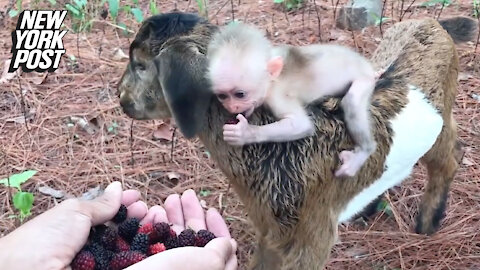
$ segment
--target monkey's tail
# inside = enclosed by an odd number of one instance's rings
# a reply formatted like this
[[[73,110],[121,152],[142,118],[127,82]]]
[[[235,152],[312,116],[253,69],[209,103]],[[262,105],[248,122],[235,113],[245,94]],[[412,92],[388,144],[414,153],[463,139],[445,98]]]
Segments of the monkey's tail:
[[[439,21],[440,25],[449,33],[455,43],[467,42],[473,40],[476,36],[478,32],[478,25],[477,21],[468,17],[458,16],[452,18],[444,19]]]

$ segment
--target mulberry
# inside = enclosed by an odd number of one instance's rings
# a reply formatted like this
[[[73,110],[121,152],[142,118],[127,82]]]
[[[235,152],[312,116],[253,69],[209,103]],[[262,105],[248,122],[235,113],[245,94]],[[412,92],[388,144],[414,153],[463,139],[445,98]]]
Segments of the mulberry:
[[[196,235],[195,231],[191,229],[184,229],[178,236],[178,247],[190,246],[194,246],[195,245]]]
[[[95,268],[95,260],[93,255],[90,251],[82,250],[82,251],[78,253],[74,259],[71,264],[72,270],[94,270]]]
[[[133,238],[132,243],[130,249],[133,251],[137,251],[142,253],[145,254],[147,253],[149,246],[149,237],[148,235],[143,233],[139,233]]]
[[[123,269],[140,261],[141,261],[146,258],[146,255],[136,251],[126,251],[115,254],[110,263],[110,269],[113,270],[119,270]]]
[[[139,220],[136,218],[129,218],[124,221],[119,225],[118,230],[118,234],[122,237],[127,241],[130,242],[137,233],[139,225]]]
[[[124,205],[122,203],[118,211],[114,217],[112,219],[113,222],[117,223],[117,224],[122,222],[126,220],[127,216],[127,207]]]
[[[195,242],[195,246],[202,247],[203,247],[210,241],[216,237],[213,233],[207,230],[199,230],[196,235]]]
[[[157,244],[150,245],[148,249],[147,255],[149,256],[165,251],[166,249],[165,245],[162,243],[155,243]]]

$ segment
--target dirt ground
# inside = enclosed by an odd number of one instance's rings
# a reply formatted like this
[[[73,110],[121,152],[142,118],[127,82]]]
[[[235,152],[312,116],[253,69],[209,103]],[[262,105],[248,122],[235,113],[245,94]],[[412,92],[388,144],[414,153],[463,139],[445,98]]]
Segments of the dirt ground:
[[[239,244],[240,269],[244,269],[253,247],[253,231],[243,207],[233,190],[228,190],[228,180],[223,176],[209,157],[209,153],[197,139],[188,142],[177,131],[172,145],[172,128],[161,121],[131,121],[120,109],[115,87],[126,65],[129,45],[139,25],[132,17],[121,13],[119,20],[129,27],[130,35],[115,26],[109,17],[105,20],[100,17],[101,10],[92,10],[92,30],[77,35],[72,30],[63,38],[67,53],[62,59],[59,69],[47,76],[43,73],[24,73],[19,77],[10,78],[4,74],[0,89],[0,178],[29,169],[38,170],[37,174],[23,186],[23,190],[33,192],[35,197],[32,217],[43,212],[62,200],[40,192],[39,188],[47,186],[74,196],[80,196],[91,188],[104,187],[111,181],[120,180],[126,188],[137,188],[150,205],[162,203],[168,194],[193,188],[208,207],[220,208]],[[402,186],[391,190],[386,197],[392,211],[380,211],[370,220],[353,222],[339,227],[340,241],[334,248],[327,269],[480,269],[480,157],[478,151],[480,140],[480,98],[480,47],[475,54],[475,41],[458,45],[460,60],[459,93],[456,101],[455,118],[458,122],[460,140],[465,144],[465,157],[450,190],[446,214],[439,232],[429,237],[413,234],[414,219],[424,187],[426,176],[425,170],[419,166]],[[353,33],[336,28],[333,17],[335,3],[327,0],[308,1],[303,9],[285,12],[274,5],[272,0],[210,0],[208,4],[208,17],[212,22],[220,25],[228,22],[233,18],[253,23],[266,30],[273,42],[302,45],[318,42],[331,42],[349,46],[369,57],[381,39],[380,28],[374,26]],[[20,225],[18,219],[9,217],[15,213],[10,196],[12,191],[0,185],[0,234],[4,235]],[[0,70],[4,72],[6,63],[11,57],[11,32],[15,27],[17,18],[5,16],[0,32]],[[404,2],[404,19],[439,16],[440,7],[424,7],[420,1]],[[445,18],[455,15],[473,16],[472,1],[459,0],[444,8],[439,17]],[[179,1],[161,0],[157,2],[159,12],[168,12],[176,8],[181,11],[198,12],[197,1]],[[382,25],[383,30],[399,20],[402,1],[386,0],[385,16],[392,19]],[[23,8],[51,8],[47,1],[38,3],[24,1]],[[143,11],[148,12],[148,1],[139,1]],[[0,0],[0,11],[5,11],[9,2]],[[23,116],[22,95],[24,99],[26,123]],[[66,2],[58,1],[57,8]],[[69,18],[65,24],[71,25]]]

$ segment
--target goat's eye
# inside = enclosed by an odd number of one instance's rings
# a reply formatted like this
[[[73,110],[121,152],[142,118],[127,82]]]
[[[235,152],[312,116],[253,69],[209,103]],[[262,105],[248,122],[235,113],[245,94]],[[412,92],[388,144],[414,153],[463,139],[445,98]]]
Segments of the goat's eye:
[[[245,91],[241,90],[239,90],[235,92],[234,95],[235,97],[241,99],[245,97],[246,95]]]
[[[221,101],[225,100],[226,98],[227,100],[227,95],[225,94],[217,94],[217,98]]]

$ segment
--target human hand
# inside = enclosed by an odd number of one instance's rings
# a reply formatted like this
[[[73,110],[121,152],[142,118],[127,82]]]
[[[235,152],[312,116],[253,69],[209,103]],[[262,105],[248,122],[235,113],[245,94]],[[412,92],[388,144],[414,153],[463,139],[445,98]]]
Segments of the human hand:
[[[254,129],[249,125],[248,120],[241,114],[239,114],[235,117],[240,121],[235,124],[225,124],[223,128],[223,132],[224,140],[228,143],[232,145],[242,146],[242,145],[254,142]]]
[[[212,270],[233,270],[237,269],[236,244],[235,240],[231,238],[228,228],[224,220],[216,209],[211,208],[205,214],[196,195],[193,190],[187,190],[180,196],[177,194],[173,194],[168,197],[164,203],[165,207],[155,206],[151,208],[140,224],[151,222],[155,223],[162,222],[171,223],[173,229],[178,234],[186,228],[190,228],[196,231],[206,229],[218,236],[209,242],[204,248],[200,247],[184,247],[171,249],[149,257],[142,261],[127,268],[129,270],[141,270],[154,269],[160,267],[167,269]]]
[[[122,192],[122,188],[120,182],[113,182],[107,187],[102,195],[92,200],[70,199],[66,200],[49,210],[27,222],[6,236],[0,239],[0,263],[3,269],[67,269],[75,256],[87,241],[91,227],[105,222],[112,219],[119,209],[121,204],[125,204],[128,208],[128,217],[136,217],[140,219],[146,216],[148,209],[145,203],[139,201],[140,193],[134,190],[127,190]]]

